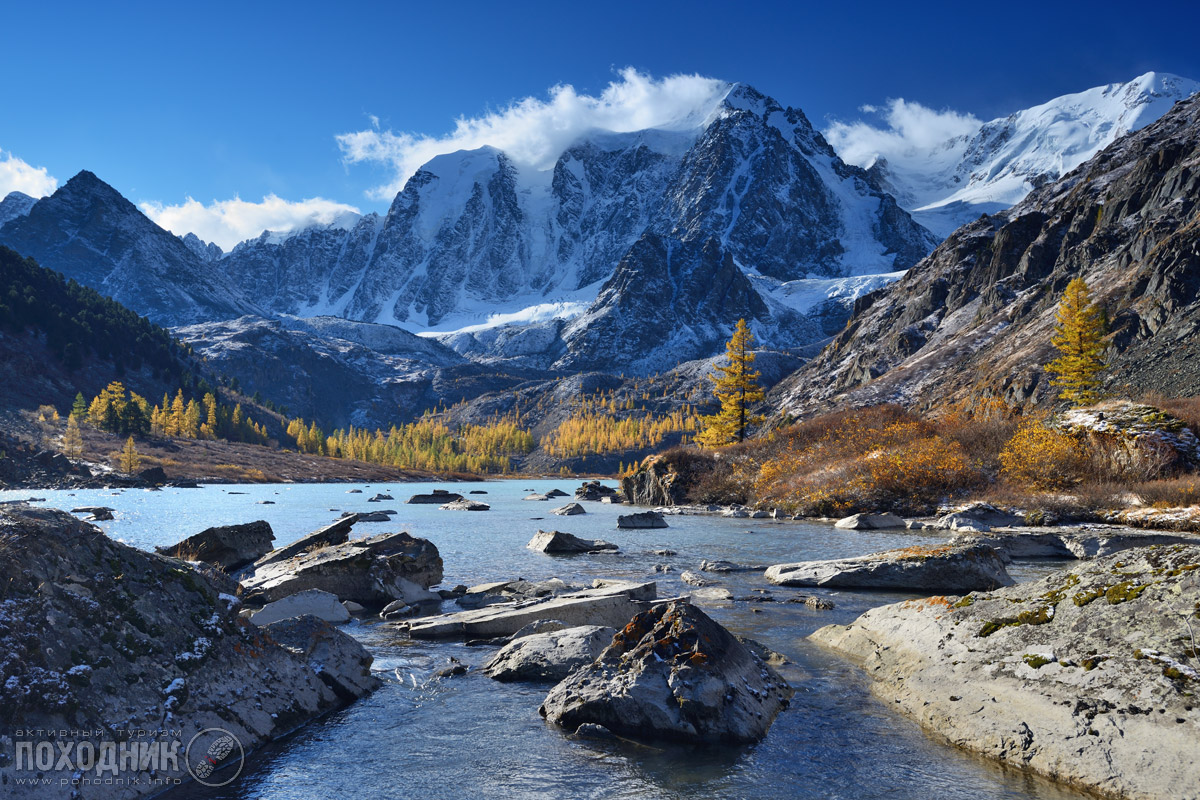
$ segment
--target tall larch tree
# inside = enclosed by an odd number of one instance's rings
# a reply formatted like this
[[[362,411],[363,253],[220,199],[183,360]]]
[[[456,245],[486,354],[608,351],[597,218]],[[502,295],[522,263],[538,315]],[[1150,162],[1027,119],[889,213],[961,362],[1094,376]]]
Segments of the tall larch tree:
[[[756,356],[753,350],[754,338],[744,319],[740,319],[726,347],[727,364],[717,366],[718,373],[711,376],[714,383],[714,394],[721,404],[721,409],[717,414],[703,418],[704,428],[697,438],[697,442],[705,446],[714,447],[745,440],[750,427],[761,423],[762,417],[751,413],[751,407],[764,399],[764,392],[758,382],[761,373],[751,369]]]
[[[1056,315],[1056,324],[1051,342],[1060,355],[1046,366],[1046,371],[1052,375],[1051,385],[1060,388],[1060,397],[1076,406],[1088,405],[1099,400],[1100,377],[1105,367],[1104,352],[1107,345],[1107,334],[1104,310],[1092,300],[1087,283],[1081,278],[1076,278],[1069,283],[1060,302]]]

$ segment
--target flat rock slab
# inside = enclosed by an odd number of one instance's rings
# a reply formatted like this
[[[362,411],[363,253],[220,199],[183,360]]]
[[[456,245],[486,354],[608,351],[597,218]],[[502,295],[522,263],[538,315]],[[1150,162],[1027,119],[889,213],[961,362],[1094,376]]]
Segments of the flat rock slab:
[[[532,493],[522,498],[524,501],[538,501],[536,502],[548,501],[552,498],[549,494]]]
[[[310,615],[327,622],[338,624],[346,622],[350,619],[350,612],[346,609],[335,595],[321,590],[311,589],[294,594],[268,604],[250,616],[250,622],[261,626],[284,619]]]
[[[999,588],[1013,583],[998,552],[984,545],[945,545],[928,547],[920,546],[882,552],[854,558],[773,565],[764,572],[769,583],[783,586],[885,589],[942,592],[961,592]]]
[[[558,620],[568,625],[598,625],[621,628],[636,614],[645,609],[657,596],[656,583],[613,582],[601,587],[538,600],[496,604],[473,610],[417,619],[405,624],[411,638],[453,638],[481,639],[512,635],[525,626],[539,620]]]
[[[888,703],[956,746],[1107,796],[1135,798],[1197,797],[1200,778],[1200,707],[1195,698],[1200,682],[1187,623],[1200,628],[1200,545],[1173,545],[1139,548],[1080,563],[1039,580],[991,592],[911,601],[872,609],[847,626],[828,626],[810,637],[858,662],[875,681],[873,690]]]
[[[854,530],[875,530],[905,528],[905,521],[900,517],[892,513],[876,514],[859,513],[839,520],[835,523],[835,528]]]
[[[565,532],[539,530],[527,545],[527,548],[549,554],[611,553],[620,550],[617,545],[601,540],[584,539]]]
[[[550,680],[560,681],[576,669],[593,661],[612,641],[616,628],[590,625],[572,627],[554,631],[535,633],[518,638],[506,645],[483,667],[483,671],[491,677],[501,682]]]
[[[411,593],[412,584],[428,587],[441,581],[443,564],[437,549],[431,542],[401,532],[382,534],[306,551],[291,558],[256,567],[255,571],[241,580],[248,598],[271,602],[307,589],[318,589],[329,592],[342,600],[351,600],[368,607],[377,608]]]
[[[997,529],[983,533],[961,532],[950,540],[952,544],[981,544],[995,548],[1005,558],[1050,558],[1085,559],[1105,556],[1133,548],[1155,545],[1188,544],[1200,544],[1200,535],[1133,530],[1120,527],[1102,528],[1039,528]]]
[[[269,551],[275,537],[269,523],[262,520],[243,524],[213,527],[191,536],[172,546],[155,548],[157,552],[174,557],[192,561],[202,561],[220,566],[228,570],[234,570],[251,563]]]
[[[347,542],[353,525],[359,521],[359,515],[351,513],[331,524],[304,536],[292,543],[272,551],[255,561],[255,567],[257,568],[292,558],[304,552],[326,546]]]
[[[440,506],[440,510],[469,511],[490,511],[490,505],[486,503],[470,500],[464,498],[450,502]]]
[[[649,511],[618,516],[617,527],[620,529],[645,529],[666,528],[669,527],[662,514],[656,511]]]
[[[764,737],[778,712],[787,706],[794,691],[763,658],[696,607],[682,600],[658,605],[634,618],[613,637],[611,644],[590,664],[577,669],[550,691],[539,710],[546,719],[573,732],[583,725],[600,725],[616,733],[642,739],[668,739],[695,742],[755,742]]]
[[[435,490],[431,493],[414,495],[405,502],[408,504],[433,504],[440,505],[457,500],[463,499],[462,494],[452,493],[446,490]]]

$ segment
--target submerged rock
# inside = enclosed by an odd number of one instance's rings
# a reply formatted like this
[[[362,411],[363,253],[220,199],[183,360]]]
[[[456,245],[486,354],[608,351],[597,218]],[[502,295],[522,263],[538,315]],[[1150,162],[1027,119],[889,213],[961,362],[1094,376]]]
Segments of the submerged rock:
[[[494,679],[506,682],[511,681],[562,680],[574,670],[593,661],[611,642],[616,631],[613,627],[593,626],[578,626],[558,630],[534,633],[518,637],[504,647],[483,667],[483,671]]]
[[[669,527],[662,514],[656,511],[649,511],[618,516],[617,527],[620,529],[643,529],[666,528]]]
[[[993,589],[1013,584],[998,553],[990,547],[982,545],[943,545],[939,546],[918,546],[852,558],[773,565],[766,570],[765,577],[772,584],[787,586],[817,586],[854,588],[899,589],[918,591],[957,592]]]
[[[341,600],[351,600],[368,607],[377,608],[411,593],[413,586],[427,588],[442,580],[442,561],[437,549],[431,542],[401,532],[372,536],[303,552],[291,558],[259,566],[242,580],[248,598],[258,598],[270,602],[307,589],[319,589],[332,593]]]
[[[279,637],[238,617],[238,600],[180,561],[116,543],[97,528],[60,511],[12,506],[0,508],[0,583],[5,589],[0,611],[0,737],[12,746],[17,730],[94,731],[128,728],[157,732],[138,740],[140,744],[178,747],[178,763],[159,763],[157,772],[125,770],[121,797],[129,798],[161,792],[164,780],[189,779],[182,753],[190,738],[202,728],[222,728],[234,736],[246,753],[374,688],[368,672],[371,658],[360,644],[324,623],[313,619],[311,640],[323,641],[343,654],[337,658],[305,647],[303,654],[279,643]],[[13,760],[0,762],[0,786],[35,777]],[[68,796],[74,788],[56,781],[46,796]],[[101,785],[100,765],[78,775]],[[64,734],[59,743],[99,742]]]
[[[619,549],[617,545],[601,540],[584,539],[565,532],[539,530],[526,546],[530,549],[549,554],[569,554],[615,552]]]
[[[172,546],[154,548],[161,554],[190,561],[202,561],[219,566],[227,570],[234,570],[251,563],[270,551],[274,536],[271,526],[262,520],[243,524],[212,527],[187,538]]]
[[[539,710],[546,719],[573,731],[586,724],[600,725],[616,733],[638,738],[660,738],[700,742],[754,742],[764,737],[778,712],[787,706],[794,691],[764,660],[700,610],[685,601],[657,605],[636,617],[618,633],[594,662],[575,671],[551,690]]]
[[[958,746],[1109,797],[1193,797],[1200,782],[1200,706],[1194,699],[1200,683],[1192,631],[1200,626],[1200,545],[1144,547],[1085,562],[1036,581],[992,592],[910,601],[869,610],[850,625],[821,628],[811,638],[861,663],[875,681],[874,692],[931,731]]]

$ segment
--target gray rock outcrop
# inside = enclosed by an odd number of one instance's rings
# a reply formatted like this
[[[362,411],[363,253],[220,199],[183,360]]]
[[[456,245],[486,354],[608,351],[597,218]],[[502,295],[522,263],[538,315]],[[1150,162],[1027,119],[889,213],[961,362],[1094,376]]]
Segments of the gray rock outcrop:
[[[350,618],[350,613],[342,604],[335,595],[321,590],[311,589],[292,594],[268,604],[250,616],[250,621],[256,625],[263,626],[280,620],[309,615],[324,621],[337,624],[347,622]]]
[[[516,639],[505,646],[483,667],[483,671],[494,679],[505,682],[514,681],[562,680],[577,668],[592,662],[611,642],[616,630],[610,627],[596,626],[578,626],[560,630],[530,634]]]
[[[440,510],[467,511],[487,511],[491,508],[489,504],[464,498],[450,502],[440,506]]]
[[[90,731],[90,740],[63,735],[61,745],[118,740],[128,728],[159,732],[140,741],[145,744],[178,747],[178,763],[160,763],[157,774],[124,770],[124,787],[103,786],[102,757],[81,774],[104,792],[82,796],[133,798],[162,791],[162,780],[188,779],[182,749],[200,730],[216,727],[230,731],[246,753],[370,691],[375,681],[369,674],[370,656],[354,639],[311,617],[309,640],[338,653],[337,659],[316,648],[281,646],[276,636],[238,617],[238,601],[180,560],[138,550],[109,539],[101,530],[59,511],[9,505],[0,510],[0,581],[6,592],[0,607],[0,738],[13,746],[18,730]],[[0,766],[0,785],[13,788],[15,780],[35,777],[16,760],[6,759]],[[29,797],[66,798],[74,795],[75,787],[56,779]]]
[[[417,494],[410,497],[406,502],[408,504],[435,504],[440,505],[463,499],[463,495],[439,489],[427,494]]]
[[[619,516],[617,523],[618,529],[644,529],[665,528],[669,527],[662,514],[656,511],[649,511]]]
[[[961,592],[999,588],[1013,584],[997,551],[983,545],[917,546],[851,558],[773,565],[764,572],[769,583],[783,586],[888,589],[939,592]]]
[[[1126,798],[1195,797],[1200,783],[1200,708],[1193,697],[1200,685],[1194,632],[1200,625],[1200,545],[1176,545],[1141,548],[1086,562],[1033,582],[991,592],[907,602],[871,609],[850,625],[821,628],[811,638],[859,662],[874,680],[874,692],[932,732],[958,746],[1104,796]]]
[[[565,532],[539,530],[526,546],[530,549],[549,554],[569,554],[615,552],[619,549],[617,545],[601,540],[584,539]]]
[[[581,515],[586,513],[586,510],[578,503],[573,502],[553,510],[552,513],[562,516],[568,516]]]
[[[873,514],[865,513],[859,513],[838,520],[835,524],[836,528],[854,530],[896,529],[906,527],[903,519],[892,513]]]
[[[546,719],[574,732],[583,724],[599,724],[618,734],[641,738],[658,738],[700,742],[753,742],[763,738],[778,713],[787,706],[794,691],[764,660],[700,610],[685,601],[657,605],[631,620],[592,664],[579,668],[551,690],[539,710]]]
[[[158,553],[191,561],[201,561],[220,566],[227,570],[234,570],[253,562],[271,550],[274,534],[269,524],[262,520],[243,524],[213,527],[187,538],[172,546],[155,548]]]
[[[339,600],[351,600],[367,607],[378,608],[394,600],[403,598],[413,585],[427,588],[442,580],[442,561],[436,547],[428,541],[401,532],[372,536],[303,552],[293,557],[258,567],[242,580],[248,600],[271,602],[307,589],[319,589],[337,596]]]
[[[316,550],[330,545],[341,544],[347,541],[353,525],[360,520],[360,515],[349,513],[333,523],[304,536],[292,543],[276,549],[259,558],[255,563],[255,569],[271,564],[289,559],[308,551]]]

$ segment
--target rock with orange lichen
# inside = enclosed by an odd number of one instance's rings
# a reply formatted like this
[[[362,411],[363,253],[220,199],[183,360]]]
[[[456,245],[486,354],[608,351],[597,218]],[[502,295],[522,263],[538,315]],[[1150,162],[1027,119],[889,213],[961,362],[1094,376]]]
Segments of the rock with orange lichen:
[[[754,650],[685,600],[659,605],[634,617],[592,664],[577,670],[552,689],[539,710],[546,719],[573,731],[585,724],[599,724],[623,736],[701,742],[751,742],[763,739],[777,714],[787,706],[794,690]]]

